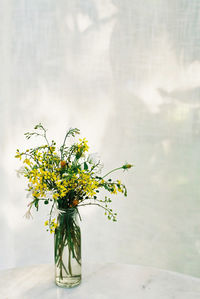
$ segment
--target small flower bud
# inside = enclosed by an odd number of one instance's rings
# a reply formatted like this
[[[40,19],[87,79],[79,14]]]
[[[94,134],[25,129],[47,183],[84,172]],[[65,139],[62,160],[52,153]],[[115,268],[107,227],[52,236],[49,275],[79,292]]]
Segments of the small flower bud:
[[[61,168],[64,168],[66,165],[66,161],[63,160],[59,163],[61,164]]]
[[[79,202],[78,200],[73,200],[73,206],[77,206]]]
[[[130,164],[126,164],[121,167],[124,169],[128,169],[133,167],[134,166]]]

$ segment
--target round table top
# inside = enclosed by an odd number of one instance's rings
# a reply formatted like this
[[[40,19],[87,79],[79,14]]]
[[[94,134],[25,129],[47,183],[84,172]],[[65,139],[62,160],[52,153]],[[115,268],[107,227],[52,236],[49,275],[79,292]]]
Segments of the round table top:
[[[79,286],[69,289],[61,288],[55,285],[54,280],[54,265],[41,265],[4,270],[0,271],[0,299],[18,298],[23,299],[30,299],[35,298],[40,299],[62,299],[60,298],[74,299],[132,299],[200,299],[200,279],[185,275],[149,267],[135,265],[110,263],[111,264],[91,264],[83,266],[83,273],[82,282]]]

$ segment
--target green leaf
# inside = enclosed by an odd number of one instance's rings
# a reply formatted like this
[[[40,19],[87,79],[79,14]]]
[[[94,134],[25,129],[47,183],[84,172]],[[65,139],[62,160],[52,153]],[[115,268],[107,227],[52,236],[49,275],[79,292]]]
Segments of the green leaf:
[[[37,198],[35,198],[34,203],[35,206],[37,211],[38,211],[38,205],[39,199]]]
[[[86,162],[84,162],[84,170],[88,170],[88,166]]]

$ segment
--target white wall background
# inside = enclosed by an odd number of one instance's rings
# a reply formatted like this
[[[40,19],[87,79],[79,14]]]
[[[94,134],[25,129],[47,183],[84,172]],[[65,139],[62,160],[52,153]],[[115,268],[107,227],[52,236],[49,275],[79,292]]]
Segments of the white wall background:
[[[114,198],[113,207],[119,214],[118,223],[109,223],[101,210],[89,207],[82,210],[83,262],[90,261],[118,262],[148,265],[200,276],[200,158],[200,0],[176,0],[172,1],[160,0],[29,0],[0,0],[0,128],[0,268],[6,268],[41,263],[53,263],[53,237],[46,232],[43,224],[48,212],[43,206],[40,211],[34,213],[34,219],[29,221],[23,218],[28,201],[25,190],[25,181],[16,177],[15,171],[20,165],[14,157],[16,148],[24,149],[28,145],[22,134],[41,121],[48,129],[49,135],[60,143],[67,127],[78,127],[89,140],[91,150],[100,154],[106,170],[122,164],[126,161],[133,162],[137,167],[128,173],[119,174],[120,178],[126,183],[129,191],[127,199]]]

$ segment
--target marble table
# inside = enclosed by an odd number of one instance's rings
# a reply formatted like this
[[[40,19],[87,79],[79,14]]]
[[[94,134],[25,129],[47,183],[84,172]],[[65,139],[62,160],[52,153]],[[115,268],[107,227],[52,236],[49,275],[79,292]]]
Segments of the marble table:
[[[72,299],[144,299],[200,299],[200,279],[172,272],[149,267],[125,264],[111,264],[91,264],[83,267],[83,278],[80,286],[70,289],[64,289],[56,286],[54,282],[54,265],[40,265],[22,268],[9,269],[0,271],[0,299],[18,298],[23,299],[30,299],[35,298],[40,299],[59,299],[63,298]]]

